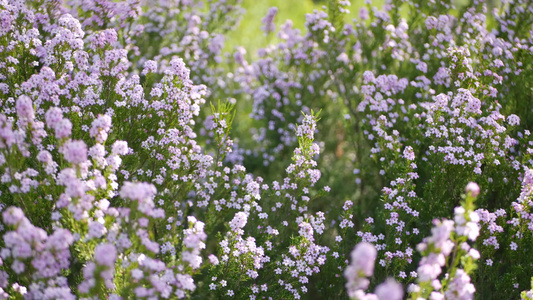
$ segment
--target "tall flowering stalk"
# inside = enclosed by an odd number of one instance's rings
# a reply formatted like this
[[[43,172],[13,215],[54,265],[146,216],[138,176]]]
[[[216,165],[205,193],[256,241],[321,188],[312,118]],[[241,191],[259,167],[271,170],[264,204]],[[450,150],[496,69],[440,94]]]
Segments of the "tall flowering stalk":
[[[476,268],[476,260],[480,258],[480,253],[469,245],[468,241],[474,242],[479,234],[479,217],[474,210],[474,202],[480,192],[480,187],[475,183],[471,182],[466,187],[461,206],[455,208],[454,220],[434,221],[435,226],[432,230],[432,236],[426,238],[417,247],[423,256],[418,268],[418,284],[410,285],[410,299],[426,298],[437,299],[473,299],[476,290],[469,276]],[[445,275],[441,278],[442,268],[445,268]]]

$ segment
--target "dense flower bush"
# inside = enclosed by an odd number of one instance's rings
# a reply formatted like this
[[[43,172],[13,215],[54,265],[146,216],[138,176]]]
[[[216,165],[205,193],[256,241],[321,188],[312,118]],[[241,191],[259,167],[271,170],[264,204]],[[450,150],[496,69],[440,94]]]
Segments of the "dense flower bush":
[[[108,0],[0,0],[0,299],[388,299],[533,299],[533,142],[531,138],[533,89],[533,4],[526,0],[503,1],[490,11],[482,0],[456,7],[452,1],[387,1],[379,9],[367,1],[350,23],[350,1],[330,0],[323,10],[307,14],[304,32],[288,21],[276,27],[277,7],[266,10],[261,29],[273,44],[252,54],[244,47],[225,47],[226,33],[234,29],[243,13],[239,0],[112,1]]]

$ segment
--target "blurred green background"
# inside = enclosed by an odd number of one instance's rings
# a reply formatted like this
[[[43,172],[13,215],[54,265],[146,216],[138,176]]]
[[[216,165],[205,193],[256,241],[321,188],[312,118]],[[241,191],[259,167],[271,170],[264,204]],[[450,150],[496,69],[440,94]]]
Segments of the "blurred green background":
[[[269,8],[274,6],[278,8],[278,13],[275,18],[276,30],[287,20],[291,19],[295,28],[303,29],[305,22],[305,14],[313,12],[314,9],[320,9],[327,4],[327,0],[243,0],[242,6],[246,11],[238,27],[233,31],[228,34],[226,46],[228,51],[237,46],[243,46],[249,51],[253,53],[257,50],[266,46],[270,43],[274,36],[269,37],[260,29],[262,25],[261,21],[265,16]],[[360,8],[365,5],[363,0],[351,0],[350,14],[356,17]],[[373,1],[374,6],[382,7],[384,0]]]
[[[246,10],[239,25],[235,30],[228,33],[225,45],[227,51],[233,52],[233,49],[238,46],[242,46],[248,50],[248,54],[254,55],[258,49],[263,48],[275,41],[275,33],[269,37],[260,29],[262,25],[261,21],[265,16],[270,7],[278,7],[278,13],[275,18],[276,30],[287,20],[292,20],[294,27],[303,30],[305,22],[305,14],[312,13],[314,9],[320,9],[327,4],[328,0],[243,0],[242,7]],[[361,7],[365,6],[365,0],[351,0],[350,15],[353,18],[357,18]],[[500,0],[486,0],[489,11],[500,3]],[[386,0],[372,0],[372,5],[382,9]],[[455,0],[456,7],[460,7],[468,3],[470,0]],[[406,9],[402,14],[409,14]]]

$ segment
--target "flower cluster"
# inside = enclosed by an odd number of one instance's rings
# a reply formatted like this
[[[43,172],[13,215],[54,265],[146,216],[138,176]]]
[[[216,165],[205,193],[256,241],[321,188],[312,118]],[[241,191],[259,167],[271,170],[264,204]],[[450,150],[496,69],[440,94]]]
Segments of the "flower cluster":
[[[278,22],[283,8],[272,7],[257,17],[257,32],[268,45],[254,52],[249,45],[235,45],[230,33],[244,13],[241,0],[120,1],[106,0],[0,0],[0,299],[312,299],[317,298],[386,299],[416,299],[531,298],[533,223],[533,155],[531,104],[533,84],[533,6],[530,0],[487,2],[477,0],[456,6],[454,1],[389,1],[377,8],[369,0],[353,6],[347,0],[333,0],[299,20]]]

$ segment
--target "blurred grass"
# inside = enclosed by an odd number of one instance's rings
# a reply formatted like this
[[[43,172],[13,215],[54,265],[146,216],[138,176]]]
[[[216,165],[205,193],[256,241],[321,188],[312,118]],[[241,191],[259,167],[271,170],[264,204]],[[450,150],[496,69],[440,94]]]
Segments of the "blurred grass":
[[[278,7],[278,13],[275,18],[276,30],[284,23],[288,20],[292,20],[294,27],[303,30],[307,13],[312,13],[314,9],[321,10],[323,6],[327,5],[328,0],[243,0],[242,7],[246,10],[238,27],[227,34],[225,46],[225,50],[232,52],[238,46],[242,46],[248,51],[248,55],[254,55],[258,49],[263,48],[275,41],[274,33],[268,38],[261,29],[262,21],[270,7]],[[361,7],[365,6],[364,0],[351,0],[350,15],[351,18],[357,18]],[[382,8],[386,0],[372,0],[372,6]],[[488,0],[489,11],[500,3],[500,0]],[[471,0],[455,0],[456,7],[461,7]],[[405,8],[402,12],[403,17],[408,17],[409,11]]]
[[[270,44],[273,37],[267,37],[261,29],[262,23],[261,21],[265,16],[270,7],[278,7],[278,13],[275,18],[276,29],[288,20],[292,20],[294,27],[303,30],[307,13],[312,13],[314,9],[321,10],[324,5],[327,5],[327,0],[243,0],[242,6],[246,11],[238,27],[227,35],[226,50],[232,51],[236,46],[244,46],[249,52],[249,54],[255,53],[258,49],[263,48]],[[356,16],[359,10],[364,4],[364,0],[352,0],[352,5],[350,8],[351,15]],[[373,1],[379,8],[384,0]]]
[[[320,8],[321,5],[314,4],[312,0],[244,0],[242,6],[246,11],[237,29],[229,33],[227,37],[227,44],[228,50],[232,50],[237,46],[242,46],[252,51],[252,53],[261,48],[267,46],[269,42],[264,32],[260,29],[262,25],[261,21],[264,17],[270,7],[278,7],[278,13],[275,20],[277,28],[288,19],[291,19],[296,27],[303,29],[305,21],[305,14],[311,12],[316,8]]]

